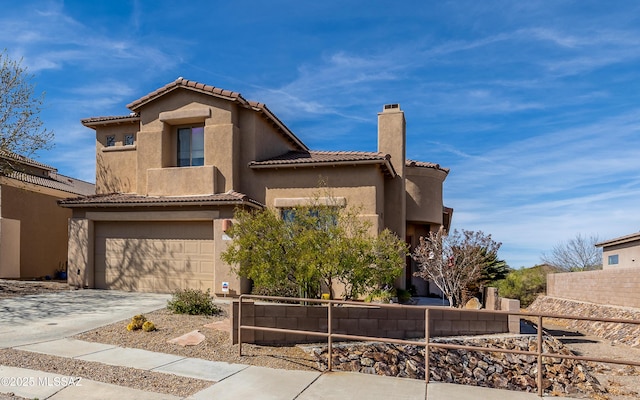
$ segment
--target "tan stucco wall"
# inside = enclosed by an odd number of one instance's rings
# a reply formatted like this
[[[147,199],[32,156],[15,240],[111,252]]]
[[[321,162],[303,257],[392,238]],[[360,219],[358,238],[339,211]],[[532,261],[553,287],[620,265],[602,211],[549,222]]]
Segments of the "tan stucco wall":
[[[206,165],[198,167],[186,167],[156,168],[147,170],[148,176],[147,181],[148,195],[154,196],[202,195],[215,193],[217,171],[216,167]]]
[[[603,248],[603,268],[604,270],[625,268],[640,267],[640,240],[630,242],[607,247]],[[618,264],[612,265],[608,265],[608,257],[611,255],[618,255]]]
[[[406,218],[409,221],[419,221],[425,223],[442,224],[443,214],[443,183],[447,174],[443,171],[430,168],[408,167],[406,170],[406,186],[407,196],[406,201],[407,205]]]
[[[0,278],[20,278],[20,221],[12,219],[4,218],[0,218]]]
[[[405,238],[406,220],[406,186],[405,178],[406,142],[406,124],[403,112],[399,108],[395,109],[386,109],[378,114],[378,151],[387,154],[391,155],[391,162],[396,172],[397,176],[386,180],[384,190],[385,197],[384,212],[384,221],[385,227],[395,233],[401,238]]]
[[[1,189],[1,217],[13,220],[20,221],[20,237],[18,242],[20,254],[20,277],[25,278],[39,277],[49,275],[53,277],[54,273],[58,268],[63,267],[67,259],[67,222],[71,214],[70,210],[58,207],[57,200],[65,197],[69,197],[74,195],[39,187],[11,180],[4,180]]]
[[[68,284],[73,287],[80,288],[94,288],[94,270],[93,266],[94,260],[94,222],[84,218],[73,217],[69,221],[68,233],[69,237],[68,258]]]
[[[124,124],[115,126],[98,127],[96,131],[96,193],[109,193],[118,192],[129,193],[134,191],[136,187],[136,180],[137,160],[136,155],[138,138],[136,133],[138,129],[138,124]],[[123,146],[124,136],[129,134],[134,135],[134,146]],[[106,147],[107,139],[108,136],[115,136],[115,146],[110,147]]]

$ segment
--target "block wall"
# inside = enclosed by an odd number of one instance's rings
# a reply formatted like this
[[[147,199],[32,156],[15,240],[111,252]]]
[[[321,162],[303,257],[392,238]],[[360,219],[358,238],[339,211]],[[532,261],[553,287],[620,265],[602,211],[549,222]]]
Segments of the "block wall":
[[[551,274],[547,275],[547,296],[566,299],[589,302],[597,304],[640,308],[640,268],[621,268],[604,270]]]
[[[425,307],[397,305],[391,308],[347,306],[332,307],[332,333],[341,334],[400,339],[423,338],[425,334]],[[327,315],[328,307],[319,305],[311,306],[276,304],[257,304],[243,300],[242,313],[243,325],[327,333]],[[477,335],[509,332],[509,315],[481,310],[465,310],[445,308],[431,308],[429,326],[431,336]],[[326,337],[303,334],[243,330],[242,343],[269,344],[280,344],[326,342]],[[234,344],[238,342],[237,336],[238,316],[238,302],[234,301],[232,309],[232,340]]]

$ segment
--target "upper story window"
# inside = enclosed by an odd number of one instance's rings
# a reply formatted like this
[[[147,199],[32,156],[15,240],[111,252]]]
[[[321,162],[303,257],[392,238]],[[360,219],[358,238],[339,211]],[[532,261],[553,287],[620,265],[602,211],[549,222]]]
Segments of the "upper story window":
[[[200,166],[204,165],[204,126],[197,126],[195,127],[188,127],[178,128],[177,133],[178,142],[177,151],[178,167],[190,166]]]
[[[619,262],[619,257],[616,253],[615,255],[609,255],[608,258],[608,265],[617,265]]]
[[[106,137],[106,147],[111,147],[115,146],[116,142],[115,141],[115,136],[113,135],[111,135]]]
[[[132,134],[128,134],[124,136],[124,145],[128,146],[130,145],[134,145],[134,135]]]

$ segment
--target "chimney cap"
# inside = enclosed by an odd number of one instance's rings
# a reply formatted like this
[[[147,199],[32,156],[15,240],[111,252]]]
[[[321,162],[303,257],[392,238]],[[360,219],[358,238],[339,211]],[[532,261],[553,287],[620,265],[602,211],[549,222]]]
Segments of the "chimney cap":
[[[400,105],[397,103],[394,103],[390,104],[385,104],[383,107],[383,112],[388,111],[400,111]]]

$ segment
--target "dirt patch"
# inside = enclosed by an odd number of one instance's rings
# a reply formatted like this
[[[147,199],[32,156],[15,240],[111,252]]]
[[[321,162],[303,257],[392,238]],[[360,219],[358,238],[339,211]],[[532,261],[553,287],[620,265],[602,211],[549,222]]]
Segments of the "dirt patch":
[[[71,290],[66,281],[59,281],[45,280],[41,281],[15,280],[0,279],[0,299],[5,298],[17,297],[29,295],[34,295],[62,291]]]

